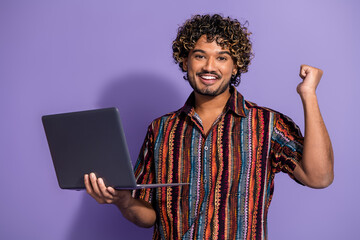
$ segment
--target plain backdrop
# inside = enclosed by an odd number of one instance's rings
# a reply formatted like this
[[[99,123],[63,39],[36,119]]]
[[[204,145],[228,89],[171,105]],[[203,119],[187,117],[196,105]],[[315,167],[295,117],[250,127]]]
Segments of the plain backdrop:
[[[142,229],[126,221],[114,206],[98,204],[84,192],[61,190],[58,186],[40,117],[47,114],[114,106],[119,108],[133,161],[137,158],[148,124],[156,117],[179,108],[183,105],[191,90],[172,58],[171,44],[176,35],[177,29],[185,20],[197,13],[220,13],[249,23],[255,56],[238,89],[246,99],[285,113],[304,129],[303,110],[296,88],[300,80],[298,76],[300,65],[304,63],[318,67],[325,71],[317,92],[321,110],[333,142],[335,157],[335,180],[331,186],[320,191],[301,186],[282,173],[276,175],[275,192],[268,216],[269,239],[283,240],[354,239],[358,237],[360,187],[358,177],[360,166],[358,147],[359,92],[360,20],[360,2],[355,0],[305,0],[299,1],[277,0],[230,0],[216,1],[208,0],[184,1],[156,0],[104,0],[0,0],[0,239],[12,240],[23,239],[53,240],[104,239],[151,239],[153,229]]]

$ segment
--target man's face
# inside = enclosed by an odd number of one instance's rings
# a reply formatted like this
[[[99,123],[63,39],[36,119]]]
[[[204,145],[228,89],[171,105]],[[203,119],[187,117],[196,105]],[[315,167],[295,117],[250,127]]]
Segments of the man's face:
[[[217,96],[229,89],[232,74],[236,74],[237,71],[231,56],[229,49],[223,48],[215,42],[217,41],[207,42],[206,34],[200,37],[195,46],[189,53],[188,57],[183,62],[183,67],[187,74],[189,83],[196,93],[208,96]]]

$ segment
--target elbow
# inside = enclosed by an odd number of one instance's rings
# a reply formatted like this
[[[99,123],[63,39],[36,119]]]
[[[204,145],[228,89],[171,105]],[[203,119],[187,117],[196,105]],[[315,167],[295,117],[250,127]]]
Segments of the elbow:
[[[332,184],[334,179],[334,175],[335,174],[331,173],[324,176],[320,177],[319,177],[305,184],[306,185],[309,187],[316,189],[322,189],[326,188]]]
[[[322,164],[311,165],[306,167],[302,166],[304,176],[303,180],[304,180],[303,184],[309,187],[317,189],[323,189],[329,186],[333,183],[334,179],[334,166],[333,162],[334,162],[333,156],[331,153],[330,155],[327,159],[320,161]]]
[[[133,223],[139,227],[144,228],[150,228],[154,226],[155,222],[153,223]]]

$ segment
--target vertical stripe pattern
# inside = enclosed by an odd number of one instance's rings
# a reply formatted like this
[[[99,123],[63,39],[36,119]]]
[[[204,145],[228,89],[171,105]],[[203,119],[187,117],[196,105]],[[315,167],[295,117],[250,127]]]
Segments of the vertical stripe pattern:
[[[135,173],[138,183],[158,183],[187,182],[191,184],[185,186],[145,189],[134,191],[134,197],[143,199],[152,203],[157,215],[153,239],[267,239],[267,214],[274,190],[274,174],[281,171],[287,173],[293,178],[293,172],[302,155],[303,138],[299,129],[288,117],[270,109],[261,107],[244,100],[241,94],[231,87],[231,96],[226,105],[223,114],[219,116],[207,135],[204,133],[201,121],[194,109],[194,95],[192,94],[181,109],[163,116],[153,121],[149,128],[137,162],[135,166]]]

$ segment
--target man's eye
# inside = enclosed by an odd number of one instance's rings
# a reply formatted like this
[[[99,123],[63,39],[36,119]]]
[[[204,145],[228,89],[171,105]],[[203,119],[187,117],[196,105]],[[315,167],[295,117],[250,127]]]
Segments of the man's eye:
[[[203,59],[205,57],[201,55],[195,55],[195,58],[199,59]]]
[[[226,61],[228,59],[225,57],[218,57],[218,60],[222,61]]]

